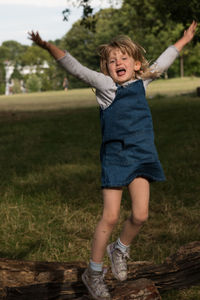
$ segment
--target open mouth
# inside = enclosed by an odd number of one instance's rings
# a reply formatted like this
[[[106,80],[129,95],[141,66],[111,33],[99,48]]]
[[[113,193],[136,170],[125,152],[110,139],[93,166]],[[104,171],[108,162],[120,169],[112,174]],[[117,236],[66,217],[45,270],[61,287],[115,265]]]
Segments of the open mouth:
[[[127,71],[123,68],[116,71],[116,72],[118,76],[123,76],[126,72]]]

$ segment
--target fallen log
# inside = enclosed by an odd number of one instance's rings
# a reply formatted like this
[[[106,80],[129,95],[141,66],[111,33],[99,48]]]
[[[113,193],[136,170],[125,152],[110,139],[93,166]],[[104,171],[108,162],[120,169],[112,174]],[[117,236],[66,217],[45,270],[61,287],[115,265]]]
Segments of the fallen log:
[[[0,259],[0,299],[13,300],[11,299],[30,300],[35,299],[39,300],[52,299],[70,299],[83,300],[88,299],[86,290],[81,280],[81,276],[87,264],[81,262],[69,263],[47,262],[38,262],[24,261],[4,259]],[[182,247],[173,255],[165,260],[162,264],[156,265],[150,262],[130,262],[128,265],[128,280],[124,283],[120,283],[114,279],[109,268],[105,278],[111,292],[113,300],[127,300],[131,299],[144,300],[156,300],[161,299],[159,293],[168,290],[186,288],[195,285],[200,285],[200,241],[196,241]]]
[[[129,263],[129,268],[128,279],[131,280],[141,278],[146,278],[150,279],[154,282],[156,286],[161,292],[173,289],[181,289],[196,285],[200,285],[200,241],[196,241],[183,246],[173,255],[167,258],[162,264],[158,265],[146,264],[141,266],[134,263]]]
[[[81,300],[90,300],[86,289],[83,285],[81,281],[74,284],[64,283],[50,283],[33,285],[17,287],[12,287],[2,290],[1,299],[12,300],[49,300],[53,299],[66,300],[72,299]],[[160,294],[155,286],[151,280],[145,279],[141,279],[128,283],[116,283],[114,287],[108,286],[111,293],[113,300],[151,300],[161,300]]]

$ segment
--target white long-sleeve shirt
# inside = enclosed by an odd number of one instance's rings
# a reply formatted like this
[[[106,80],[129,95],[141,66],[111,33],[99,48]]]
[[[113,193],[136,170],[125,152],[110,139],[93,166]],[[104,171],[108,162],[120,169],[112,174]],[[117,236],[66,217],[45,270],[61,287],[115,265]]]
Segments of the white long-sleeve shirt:
[[[84,66],[72,56],[67,52],[66,52],[65,56],[58,60],[58,63],[68,72],[86,83],[92,87],[96,89],[96,95],[97,101],[100,106],[103,110],[110,106],[115,98],[117,88],[116,84],[111,77],[100,72],[94,71]],[[177,57],[178,57],[179,53],[175,46],[172,45],[167,48],[158,58],[151,66],[152,70],[156,70],[157,72],[162,73],[168,69]],[[148,85],[154,79],[151,78],[143,80],[145,90]],[[134,81],[134,79],[123,84],[124,86]]]

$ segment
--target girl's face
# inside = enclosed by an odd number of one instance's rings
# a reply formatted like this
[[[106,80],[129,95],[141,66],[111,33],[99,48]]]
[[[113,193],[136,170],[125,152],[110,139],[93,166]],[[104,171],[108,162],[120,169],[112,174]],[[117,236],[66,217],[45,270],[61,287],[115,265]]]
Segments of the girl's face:
[[[127,53],[123,54],[120,49],[116,48],[114,48],[114,49],[110,51],[109,57],[107,63],[109,74],[116,83],[121,84],[122,84],[128,81],[135,79],[135,71],[136,71],[140,70],[141,66],[141,62],[137,61],[136,61],[130,56]]]

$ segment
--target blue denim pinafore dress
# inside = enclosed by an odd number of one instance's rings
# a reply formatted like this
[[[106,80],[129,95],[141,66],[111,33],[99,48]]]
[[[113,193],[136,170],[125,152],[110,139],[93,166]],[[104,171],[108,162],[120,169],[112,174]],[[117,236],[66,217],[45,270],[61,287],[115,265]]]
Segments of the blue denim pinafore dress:
[[[152,119],[150,109],[145,97],[145,92],[142,80],[137,80],[124,87],[120,85],[117,90],[116,96],[112,104],[104,110],[100,109],[100,115],[102,135],[101,153],[100,154],[102,170],[102,188],[127,186],[135,177],[144,177],[151,181],[160,181],[165,180],[164,172],[160,163],[154,141],[154,136]]]

